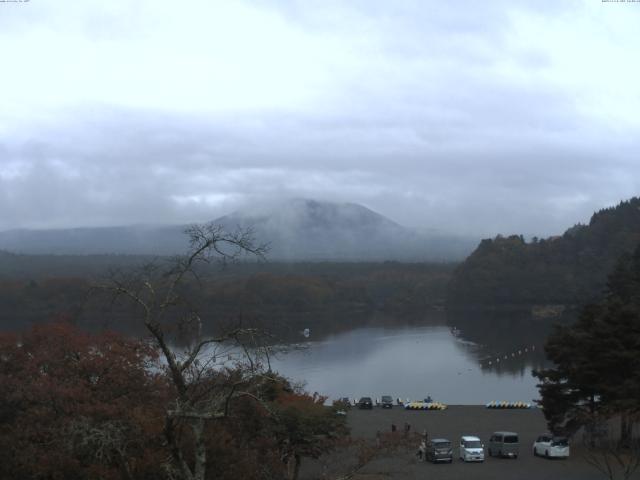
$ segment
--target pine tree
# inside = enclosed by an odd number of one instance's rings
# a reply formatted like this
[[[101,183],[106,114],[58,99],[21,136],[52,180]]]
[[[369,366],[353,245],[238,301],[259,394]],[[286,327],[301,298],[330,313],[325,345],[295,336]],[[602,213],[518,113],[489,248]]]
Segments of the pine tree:
[[[554,364],[554,368],[533,372],[541,381],[539,387],[542,398],[540,402],[551,430],[571,434],[581,427],[593,427],[597,421],[619,417],[621,421],[621,439],[623,443],[628,441],[633,420],[640,417],[640,245],[633,254],[622,257],[608,280],[606,296],[599,304],[585,307],[576,323],[569,327],[558,328],[548,340],[545,349],[548,357]]]

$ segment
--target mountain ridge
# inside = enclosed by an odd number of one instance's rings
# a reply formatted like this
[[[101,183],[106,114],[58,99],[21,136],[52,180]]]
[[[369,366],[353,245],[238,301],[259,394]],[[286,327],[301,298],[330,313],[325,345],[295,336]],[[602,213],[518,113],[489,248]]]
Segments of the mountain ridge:
[[[339,203],[305,199],[294,199],[234,212],[212,221],[228,230],[252,228],[258,243],[268,243],[271,247],[268,259],[290,261],[452,261],[461,259],[473,249],[476,240],[449,235],[421,235],[364,206],[354,203]],[[0,248],[14,253],[37,254],[117,254],[170,255],[182,253],[188,248],[188,240],[184,232],[188,225],[137,225],[106,227],[79,227],[70,229],[30,230],[25,229],[0,232]]]

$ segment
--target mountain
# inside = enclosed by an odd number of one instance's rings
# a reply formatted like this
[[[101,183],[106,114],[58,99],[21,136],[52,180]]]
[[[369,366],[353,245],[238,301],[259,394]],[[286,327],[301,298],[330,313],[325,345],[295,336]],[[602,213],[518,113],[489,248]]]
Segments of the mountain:
[[[471,239],[437,234],[421,235],[361,205],[350,203],[321,202],[307,199],[296,199],[267,205],[256,206],[218,218],[214,222],[230,230],[252,228],[257,243],[267,243],[269,247],[269,260],[356,261],[449,261],[463,259],[472,249],[475,241]],[[187,249],[187,239],[183,232],[186,226],[124,226],[122,227],[84,228],[56,230],[14,230],[0,233],[0,249],[18,253],[93,254],[151,254],[160,255],[181,253]]]
[[[463,258],[465,244],[457,245],[454,238],[434,235],[423,236],[361,205],[350,203],[334,203],[303,199],[296,199],[269,206],[261,211],[242,211],[220,218],[215,221],[230,230],[251,227],[259,241],[267,242],[270,247],[269,258],[285,260],[333,260],[364,261],[387,260],[449,260]],[[467,241],[466,252],[471,251]]]
[[[526,306],[545,304],[577,305],[596,300],[604,290],[607,276],[622,256],[631,253],[640,242],[640,198],[634,197],[613,207],[603,209],[593,214],[588,225],[576,225],[570,228],[561,236],[539,239],[535,238],[527,243],[521,235],[482,240],[476,249],[455,271],[448,289],[448,305],[453,306]]]

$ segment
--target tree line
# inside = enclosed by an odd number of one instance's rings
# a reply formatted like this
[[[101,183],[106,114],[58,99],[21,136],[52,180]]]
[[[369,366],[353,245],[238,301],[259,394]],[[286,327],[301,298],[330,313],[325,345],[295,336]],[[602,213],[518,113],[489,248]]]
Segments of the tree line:
[[[596,300],[606,286],[606,279],[621,255],[631,252],[640,241],[640,198],[634,197],[615,206],[595,212],[588,225],[577,225],[567,230],[562,236],[539,239],[535,237],[528,241],[521,235],[503,236],[483,240],[472,254],[454,271],[447,293],[448,306],[499,306],[526,307],[538,304],[558,304],[574,306]]]
[[[293,325],[316,327],[333,323],[332,327],[360,317],[365,318],[376,312],[403,314],[425,311],[444,304],[447,284],[454,266],[449,264],[403,264],[394,262],[374,264],[284,264],[267,262],[260,264],[244,262],[222,268],[218,265],[198,265],[199,278],[191,277],[183,281],[183,289],[197,292],[198,307],[203,313],[204,329],[216,328],[209,318],[258,318],[273,329],[287,330]],[[57,315],[64,314],[78,324],[94,330],[107,326],[128,333],[140,333],[138,325],[130,323],[128,310],[118,303],[106,305],[85,294],[91,285],[115,272],[135,272],[154,259],[141,257],[131,258],[129,264],[117,256],[111,265],[100,257],[97,266],[91,264],[93,257],[73,258],[72,262],[79,262],[66,273],[56,270],[44,275],[49,257],[42,258],[42,265],[29,256],[11,256],[12,261],[35,262],[32,269],[27,268],[18,276],[10,275],[0,276],[0,321],[6,330],[18,329],[52,319]],[[165,262],[170,258],[159,258],[154,261]],[[89,262],[84,269],[82,261]]]

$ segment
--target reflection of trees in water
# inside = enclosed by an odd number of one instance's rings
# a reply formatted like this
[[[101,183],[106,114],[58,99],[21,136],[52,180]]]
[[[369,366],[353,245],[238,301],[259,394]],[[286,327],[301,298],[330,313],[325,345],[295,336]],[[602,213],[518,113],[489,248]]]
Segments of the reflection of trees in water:
[[[294,314],[290,313],[252,319],[252,325],[259,325],[265,330],[272,334],[276,343],[292,343],[308,341],[320,341],[328,337],[361,328],[370,327],[395,328],[410,326],[433,325],[446,325],[446,319],[444,313],[435,311],[406,313],[401,315],[367,311],[354,310],[350,311],[341,310],[337,311],[311,312]],[[309,329],[310,334],[308,338],[304,335],[304,329]]]
[[[553,329],[554,324],[567,322],[571,320],[570,316],[553,320],[533,318],[529,312],[511,311],[451,310],[446,313],[447,322],[453,333],[461,339],[476,344],[468,347],[483,371],[495,373],[521,376],[530,375],[531,369],[543,367],[547,362],[544,351],[544,342]]]

